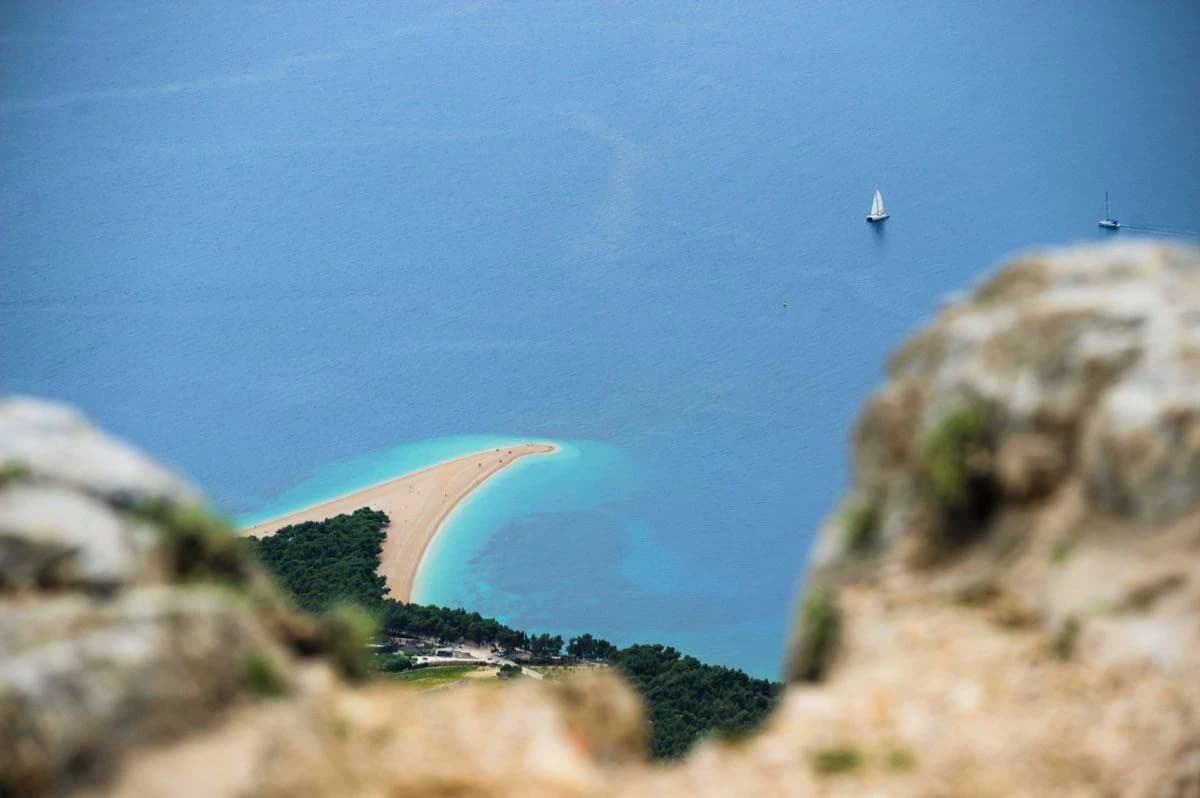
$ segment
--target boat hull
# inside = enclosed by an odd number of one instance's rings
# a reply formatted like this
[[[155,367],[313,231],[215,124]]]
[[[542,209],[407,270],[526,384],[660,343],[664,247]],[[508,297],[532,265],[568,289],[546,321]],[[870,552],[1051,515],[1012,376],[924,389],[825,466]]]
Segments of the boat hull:
[[[881,222],[889,218],[889,214],[885,214],[878,215],[868,215],[866,218],[869,223]]]
[[[1111,229],[1115,230],[1120,228],[1120,223],[1114,220],[1104,219],[1106,220],[1102,220],[1098,223],[1099,227],[1107,229]]]

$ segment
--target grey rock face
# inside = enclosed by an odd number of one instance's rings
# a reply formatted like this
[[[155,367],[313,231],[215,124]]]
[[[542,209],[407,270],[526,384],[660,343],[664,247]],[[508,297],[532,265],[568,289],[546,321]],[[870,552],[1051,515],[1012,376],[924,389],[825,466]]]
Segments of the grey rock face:
[[[896,525],[928,524],[921,487],[935,465],[946,476],[947,462],[933,463],[930,442],[964,407],[977,409],[987,417],[988,451],[977,452],[969,467],[997,497],[1017,501],[1043,496],[1073,478],[1080,477],[1095,508],[1137,521],[1165,523],[1200,505],[1200,251],[1192,248],[1131,244],[1079,249],[1028,258],[1000,271],[964,300],[949,307],[893,357],[887,382],[869,403],[859,421],[854,440],[855,478],[850,493],[854,501],[877,504],[886,538],[902,536]],[[838,559],[836,518],[818,548],[821,563]]]
[[[190,580],[174,584],[181,576],[169,568],[169,548],[185,531],[159,528],[175,517],[197,517],[196,496],[179,478],[134,450],[99,432],[69,408],[27,399],[0,400],[0,742],[0,795],[54,794],[111,769],[130,745],[167,739],[203,726],[231,703],[265,685],[277,691],[290,680],[291,661],[257,617],[244,585]],[[161,512],[172,507],[187,509],[191,515]],[[215,520],[209,534],[224,534]],[[157,517],[141,508],[158,507]]]
[[[1190,645],[1196,633],[1188,603],[1200,578],[1200,564],[1182,543],[1200,513],[1200,249],[1129,243],[1032,256],[1001,270],[964,299],[948,307],[893,357],[887,382],[866,405],[853,439],[854,479],[841,506],[825,524],[810,565],[809,588],[834,594],[846,583],[879,584],[891,578],[920,592],[942,579],[952,600],[970,603],[1020,604],[1010,621],[1080,626],[1082,645],[1104,637],[1091,656],[1118,659],[1132,653],[1164,670],[1192,661],[1161,641]],[[871,546],[850,545],[865,534],[850,519],[872,518]],[[1132,578],[1153,586],[1164,568],[1171,572],[1165,599]]]
[[[1105,510],[1148,523],[1167,522],[1192,508],[1200,497],[1200,374],[1200,369],[1183,379],[1155,378],[1145,373],[1140,379],[1119,386],[1104,398],[1086,424],[1080,447],[1080,463],[1091,501]]]
[[[127,584],[149,571],[148,557],[152,533],[121,517],[109,506],[96,499],[60,486],[18,484],[0,492],[0,590],[79,588],[110,589]]]
[[[26,795],[68,787],[76,776],[94,776],[124,748],[135,743],[162,739],[202,728],[206,721],[244,692],[246,667],[258,657],[283,667],[284,659],[242,608],[220,593],[160,587],[131,589],[113,600],[97,601],[80,594],[5,603],[0,626],[0,738],[10,742],[0,754],[0,784]]]
[[[199,496],[174,474],[130,447],[99,431],[74,410],[66,406],[21,397],[0,400],[0,468],[26,472],[36,480],[61,484],[106,498],[128,501],[159,499],[177,502],[195,502]]]

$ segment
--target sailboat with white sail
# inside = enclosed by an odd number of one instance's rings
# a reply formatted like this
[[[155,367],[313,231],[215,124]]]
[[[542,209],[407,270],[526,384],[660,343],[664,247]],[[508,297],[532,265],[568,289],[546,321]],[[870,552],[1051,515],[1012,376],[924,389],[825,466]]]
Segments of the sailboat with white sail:
[[[866,218],[868,222],[880,222],[890,217],[886,211],[882,196],[876,185],[870,211]]]

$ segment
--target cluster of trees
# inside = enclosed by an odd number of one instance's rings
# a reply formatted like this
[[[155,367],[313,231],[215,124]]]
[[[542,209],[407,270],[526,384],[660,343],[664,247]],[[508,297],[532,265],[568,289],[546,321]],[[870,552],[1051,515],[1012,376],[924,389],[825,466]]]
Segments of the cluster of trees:
[[[465,641],[476,644],[493,644],[506,649],[528,648],[529,636],[524,632],[510,628],[491,618],[485,618],[478,613],[458,609],[403,603],[377,596],[359,603],[368,608],[377,607],[377,615],[382,630],[388,634],[439,638],[446,641]]]
[[[375,656],[373,664],[373,669],[380,672],[391,673],[407,671],[418,667],[414,658],[404,654],[398,653],[380,653]]]
[[[385,633],[436,638],[445,641],[465,641],[527,651],[538,660],[562,654],[564,637],[545,633],[533,635],[466,610],[402,603],[388,598],[385,580],[376,574],[388,519],[385,513],[364,508],[347,515],[289,526],[264,539],[245,538],[247,545],[301,609],[318,612],[338,603],[354,603],[374,614]],[[678,757],[704,734],[737,735],[748,731],[772,709],[781,688],[777,683],[750,677],[740,670],[705,664],[668,646],[643,644],[620,648],[589,633],[567,639],[566,654],[574,658],[606,663],[621,670],[644,697],[652,725],[652,753],[661,758]],[[397,671],[414,667],[413,661],[401,655],[381,654],[376,670]]]
[[[548,658],[561,655],[563,640],[561,635],[550,635],[544,633],[536,636],[529,636],[525,648],[536,658]]]
[[[340,603],[356,604],[373,610],[387,592],[386,580],[376,572],[385,535],[384,530],[389,520],[385,513],[362,508],[349,515],[341,515],[319,522],[306,522],[282,528],[276,534],[259,539],[251,537],[242,538],[277,581],[292,597],[298,607],[310,612],[318,612]]]
[[[737,737],[749,732],[767,715],[777,700],[782,686],[764,679],[752,678],[740,670],[705,664],[672,648],[658,644],[637,644],[619,650],[607,661],[620,669],[645,698],[652,727],[652,752],[658,758],[670,758],[682,755],[703,735],[714,732],[722,736]]]
[[[590,633],[586,633],[581,636],[571,638],[567,645],[567,651],[568,655],[579,659],[597,661],[606,661],[612,659],[617,653],[619,649],[607,640],[593,637]]]

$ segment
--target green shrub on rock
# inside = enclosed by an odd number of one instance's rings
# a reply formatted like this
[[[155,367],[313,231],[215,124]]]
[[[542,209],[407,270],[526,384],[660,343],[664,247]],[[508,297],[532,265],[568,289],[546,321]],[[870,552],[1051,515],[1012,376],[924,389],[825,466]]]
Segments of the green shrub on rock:
[[[885,760],[885,764],[889,770],[897,772],[910,772],[916,767],[916,760],[914,754],[908,748],[898,747],[888,751]]]
[[[1070,616],[1061,624],[1054,636],[1051,646],[1052,653],[1057,659],[1065,661],[1073,658],[1081,628],[1081,624],[1078,618]]]
[[[853,772],[859,770],[865,761],[862,754],[857,748],[847,745],[838,745],[816,751],[812,755],[811,760],[814,771],[821,775],[835,775]]]
[[[343,604],[333,607],[320,617],[321,628],[325,651],[345,676],[351,679],[360,679],[368,676],[370,665],[370,651],[368,646],[375,636],[377,629],[375,620],[367,612],[356,606]]]
[[[959,407],[947,415],[926,437],[920,455],[919,470],[927,496],[939,507],[948,512],[961,512],[969,509],[972,501],[972,481],[978,476],[980,469],[973,461],[990,448],[990,425],[987,410],[981,406],[972,404]]]
[[[182,580],[213,580],[241,584],[246,583],[255,567],[252,558],[235,534],[227,521],[198,504],[181,504],[167,501],[155,500],[137,504],[130,509],[130,514],[151,524],[164,537],[162,549],[168,570],[174,578]]]
[[[788,664],[788,681],[818,682],[826,675],[836,653],[841,633],[841,613],[833,594],[823,590],[814,590],[809,593],[803,602],[794,636]]]
[[[977,536],[993,511],[998,494],[992,472],[993,424],[989,411],[980,404],[965,404],[951,411],[926,435],[918,457],[917,476],[926,518],[923,545],[918,560],[930,562]]]
[[[859,554],[866,553],[873,549],[878,539],[879,513],[877,506],[873,503],[859,502],[848,505],[843,512],[842,521],[843,540],[845,549],[848,553]]]
[[[247,686],[253,694],[263,697],[274,697],[284,694],[287,690],[287,680],[280,668],[271,655],[261,650],[256,650],[247,655],[243,663],[243,676]]]
[[[12,483],[26,480],[31,476],[28,468],[24,464],[15,462],[6,462],[0,465],[0,488]]]

